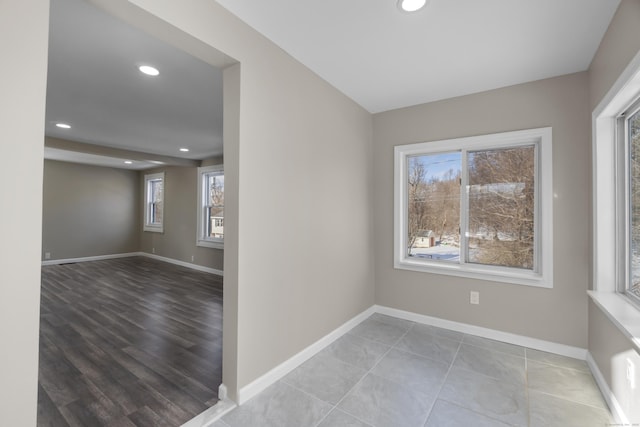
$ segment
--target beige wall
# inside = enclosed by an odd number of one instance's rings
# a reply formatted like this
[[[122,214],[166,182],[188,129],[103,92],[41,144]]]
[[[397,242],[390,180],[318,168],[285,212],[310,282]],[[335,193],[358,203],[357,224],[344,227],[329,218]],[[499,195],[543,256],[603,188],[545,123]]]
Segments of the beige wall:
[[[593,111],[632,59],[640,49],[640,0],[622,0],[603,39],[589,68],[590,111]]]
[[[628,359],[635,363],[636,375],[636,383],[640,385],[640,357],[629,341],[595,304],[589,303],[589,343],[588,348],[608,384],[629,420],[636,423],[640,421],[640,393],[637,385],[635,391],[630,388],[626,379],[626,364]],[[620,5],[610,25],[592,62],[589,72],[590,110],[595,109],[633,58],[640,50],[640,0],[622,0]]]
[[[140,250],[149,253],[222,271],[224,267],[224,251],[220,249],[209,248],[196,246],[197,224],[197,167],[167,167],[139,172],[139,181],[137,186],[141,195],[139,202],[140,214],[135,217],[135,222],[139,224],[140,236]],[[144,218],[144,176],[151,173],[165,172],[164,203],[164,216],[163,233],[151,232],[142,230]]]
[[[39,306],[41,249],[43,141],[45,117],[48,17],[48,1],[2,0],[0,4],[0,51],[3,55],[0,71],[0,124],[3,133],[1,142],[3,163],[0,169],[0,197],[1,201],[0,218],[0,336],[1,341],[0,362],[0,426],[36,426]]]
[[[640,356],[631,343],[591,300],[589,306],[589,350],[600,371],[624,413],[630,422],[640,423]],[[627,366],[630,362],[634,366],[634,380],[637,387],[631,388],[627,379]]]
[[[317,340],[374,303],[371,230],[371,115],[211,0],[190,0],[182,2],[149,0],[134,0],[130,2],[100,2],[148,28],[162,25],[131,9],[135,4],[240,62],[234,71],[239,79],[237,128],[233,132],[237,140],[225,139],[225,185],[238,190],[238,199],[226,199],[226,216],[238,221],[225,236],[225,295],[237,295],[237,303],[233,307],[225,296],[225,324],[230,316],[238,328],[230,332],[225,325],[224,383],[231,384],[237,379],[237,387],[231,386],[231,395]],[[227,343],[238,346],[236,358],[226,351]],[[179,40],[180,44],[190,49],[198,42]],[[225,80],[225,95],[230,94]]]
[[[377,303],[573,345],[586,346],[586,272],[588,268],[588,226],[584,213],[589,211],[589,103],[585,74],[537,82],[377,115],[374,120],[375,136],[372,160],[370,115],[211,0],[97,0],[143,26],[165,29],[163,20],[234,58],[241,63],[225,71],[225,93],[235,97],[224,102],[235,107],[233,118],[225,117],[225,170],[227,189],[239,189],[225,201],[234,218],[227,228],[225,266],[225,379],[233,398],[239,389],[374,303],[374,267],[376,262]],[[556,263],[555,289],[547,290],[392,270],[392,146],[401,143],[553,125],[555,186],[559,196],[555,206],[556,254],[565,253],[561,263]],[[6,140],[13,142],[4,155],[12,158],[0,169],[4,184],[2,216],[0,326],[4,349],[0,365],[0,419],[3,425],[35,425],[36,406],[37,334],[38,329],[41,201],[47,30],[47,2],[8,0],[0,3],[0,47],[3,54],[1,107]],[[481,290],[481,305],[471,308],[467,303],[469,289]],[[203,48],[191,38],[179,36],[182,46]],[[138,5],[161,19],[151,20],[132,5]],[[635,0],[623,0],[623,7],[630,11]],[[238,87],[227,93],[230,75]],[[228,131],[229,119],[237,127]]]
[[[44,174],[42,254],[49,251],[53,260],[135,252],[139,251],[140,215],[139,202],[140,197],[138,172],[134,171],[47,160],[44,164]]]
[[[378,114],[374,115],[374,185],[376,302],[381,305],[583,348],[587,347],[587,298],[586,294],[589,265],[588,235],[590,230],[587,215],[589,209],[590,155],[587,73],[574,74]],[[393,149],[394,145],[551,126],[553,134],[554,240],[554,288],[550,289],[500,283],[393,269]],[[470,290],[480,291],[480,305],[469,305]]]

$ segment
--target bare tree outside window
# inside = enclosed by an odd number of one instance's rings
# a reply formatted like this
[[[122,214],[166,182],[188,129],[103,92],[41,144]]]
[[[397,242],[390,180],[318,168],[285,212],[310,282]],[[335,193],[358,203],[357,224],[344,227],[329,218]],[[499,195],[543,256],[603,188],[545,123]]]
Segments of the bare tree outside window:
[[[394,227],[394,268],[533,286],[553,288],[553,210],[552,129],[548,127],[394,146],[394,198],[395,204]],[[640,142],[637,142],[639,162],[637,167],[638,195],[636,218],[637,252],[636,260],[638,282],[640,282]]]
[[[158,179],[150,181],[151,191],[150,190],[151,200],[149,201],[150,205],[150,213],[149,224],[161,224],[163,221],[163,180]]]
[[[629,205],[630,213],[630,281],[628,291],[633,295],[640,298],[640,111],[632,115],[627,122],[628,126],[629,160],[629,167],[630,181],[629,185],[630,195]]]
[[[467,257],[469,262],[483,264],[529,269],[534,269],[535,201],[535,149],[533,145],[502,149],[477,151],[468,153],[469,192],[468,201],[469,221]]]
[[[408,157],[408,241],[408,255],[414,257],[452,261],[458,261],[460,256],[460,236],[459,232],[460,212],[460,176],[461,156],[460,152],[426,155]]]
[[[219,173],[205,174],[207,199],[205,208],[206,212],[205,218],[208,218],[206,226],[206,237],[220,239],[224,238],[224,175]]]
[[[535,145],[489,150],[467,152],[468,192],[468,226],[466,254],[467,262],[481,264],[530,269],[534,269],[535,201]],[[408,255],[412,257],[459,262],[460,258],[460,189],[462,156],[461,152],[408,156],[407,190],[408,194]]]

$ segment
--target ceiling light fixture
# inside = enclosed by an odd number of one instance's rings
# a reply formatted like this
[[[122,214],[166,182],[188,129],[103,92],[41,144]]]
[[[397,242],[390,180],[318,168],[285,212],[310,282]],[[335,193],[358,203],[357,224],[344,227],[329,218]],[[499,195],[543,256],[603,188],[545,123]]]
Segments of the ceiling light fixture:
[[[133,162],[129,160],[124,161],[125,164],[132,164]]]
[[[187,148],[180,148],[179,151],[184,152],[189,152],[189,149]]]
[[[56,127],[64,129],[69,129],[72,127],[68,124],[64,123],[56,123]]]
[[[398,0],[397,4],[399,9],[404,12],[416,12],[423,8],[427,4],[428,0]]]
[[[154,67],[147,65],[141,65],[143,66],[139,66],[139,71],[149,76],[158,76],[159,74],[159,70]]]

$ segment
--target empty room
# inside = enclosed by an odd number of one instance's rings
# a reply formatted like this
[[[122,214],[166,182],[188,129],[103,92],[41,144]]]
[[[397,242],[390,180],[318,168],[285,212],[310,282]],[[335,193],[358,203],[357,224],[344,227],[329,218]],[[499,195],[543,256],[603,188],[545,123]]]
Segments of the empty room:
[[[134,423],[138,425],[181,425],[216,403],[222,378],[222,294],[224,219],[224,172],[222,154],[222,71],[127,24],[91,4],[75,0],[53,0],[51,6],[46,129],[43,186],[43,256],[39,360],[38,425],[100,425]]]
[[[224,0],[75,0],[218,71],[221,96],[219,151],[198,152],[173,131],[188,135],[199,110],[190,111],[177,94],[153,107],[184,118],[182,125],[167,117],[158,125],[145,124],[136,92],[118,72],[126,68],[146,88],[171,77],[171,67],[108,60],[109,76],[127,90],[128,99],[116,109],[91,112],[81,97],[98,89],[65,90],[59,94],[81,104],[74,117],[49,117],[54,58],[56,2],[8,0],[0,5],[0,41],[4,55],[1,104],[4,142],[0,320],[3,344],[1,424],[30,427],[39,423],[43,389],[61,425],[310,426],[579,426],[632,425],[640,423],[640,270],[635,150],[640,140],[640,3],[636,0],[490,1],[442,0],[323,2]],[[189,275],[225,273],[216,284],[224,309],[206,319],[201,286]],[[87,58],[96,53],[80,49],[106,28],[91,24],[83,38],[74,37],[67,47]],[[146,147],[112,143],[127,128],[138,130]],[[201,196],[216,194],[217,177],[224,179],[224,214]],[[134,38],[110,38],[112,51],[123,52],[137,44]],[[130,301],[104,302],[118,283]],[[42,368],[42,353],[51,358],[62,352],[68,361]],[[89,80],[86,72],[66,71],[74,86]],[[208,363],[207,348],[222,360],[219,373]],[[139,65],[158,66],[157,77],[140,75]],[[119,160],[120,166],[89,163],[97,157]],[[104,129],[79,136],[90,121]],[[222,346],[213,343],[212,328],[222,332]],[[102,381],[99,368],[110,369],[112,382]],[[115,93],[113,87],[97,97],[106,103]],[[187,99],[209,98],[201,87]],[[74,390],[70,378],[79,376],[85,385]],[[201,236],[221,246],[198,246]],[[216,231],[224,225],[224,253]],[[91,283],[87,288],[72,288],[82,278]],[[182,84],[193,81],[181,67]],[[155,310],[173,309],[165,320]],[[113,353],[97,348],[104,341]]]

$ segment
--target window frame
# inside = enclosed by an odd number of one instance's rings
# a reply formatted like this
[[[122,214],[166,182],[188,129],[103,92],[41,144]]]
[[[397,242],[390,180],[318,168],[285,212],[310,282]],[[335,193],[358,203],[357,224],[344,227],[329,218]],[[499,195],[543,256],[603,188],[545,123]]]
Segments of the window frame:
[[[630,149],[628,127],[629,118],[636,114],[640,113],[640,92],[631,103],[616,116],[615,137],[615,192],[616,200],[615,207],[616,211],[615,216],[616,239],[615,252],[616,271],[615,290],[635,306],[640,309],[640,298],[628,292],[632,282],[631,273],[631,247],[630,230],[631,226],[630,203],[630,193],[631,189],[630,178]]]
[[[205,213],[206,188],[205,181],[206,177],[212,174],[224,176],[224,165],[213,165],[197,168],[197,179],[198,183],[197,192],[197,228],[196,245],[202,247],[224,249],[224,238],[213,238],[206,236],[206,228],[205,221],[207,221]]]
[[[160,172],[158,173],[144,175],[144,212],[143,231],[152,232],[163,233],[164,229],[164,219],[165,215],[164,206],[164,201],[166,197],[165,172]],[[162,220],[158,223],[151,222],[151,214],[150,205],[154,202],[150,199],[154,196],[151,190],[152,183],[158,181],[162,182],[162,200],[159,202],[162,207]]]
[[[553,209],[552,162],[552,128],[546,127],[526,130],[401,145],[394,147],[394,268],[522,285],[553,288]],[[537,153],[535,164],[535,222],[534,241],[535,271],[499,266],[464,263],[463,235],[468,225],[468,215],[466,211],[468,200],[467,151],[499,149],[535,144]],[[444,153],[462,150],[461,171],[462,185],[460,193],[461,203],[460,217],[461,237],[461,263],[437,261],[409,257],[406,250],[407,242],[408,203],[407,178],[407,159],[412,156]]]

